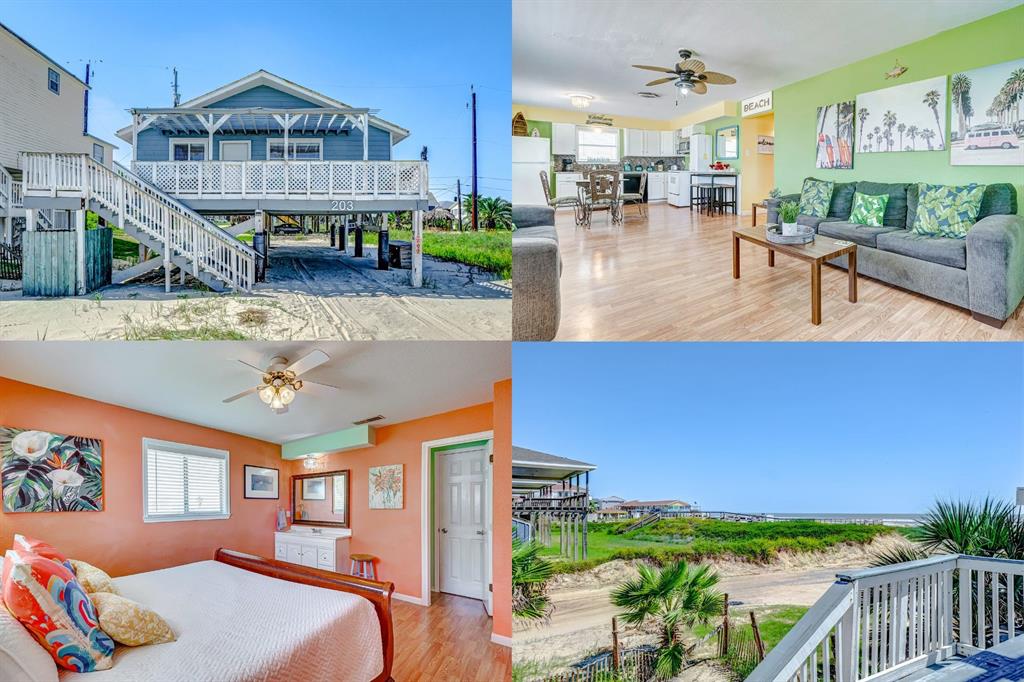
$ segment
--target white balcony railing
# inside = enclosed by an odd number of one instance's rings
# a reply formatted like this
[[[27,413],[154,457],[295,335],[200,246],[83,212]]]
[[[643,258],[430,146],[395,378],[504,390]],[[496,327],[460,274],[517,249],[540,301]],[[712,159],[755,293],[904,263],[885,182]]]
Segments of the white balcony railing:
[[[429,187],[428,164],[422,161],[169,161],[165,162],[133,162],[133,170],[137,175],[167,193],[188,198],[226,198],[363,199],[426,199]]]
[[[837,575],[838,579],[747,678],[767,682],[855,682],[868,679],[897,680],[930,664],[959,655],[970,655],[1024,634],[1024,561],[985,558],[962,555],[950,555]]]
[[[11,185],[10,206],[12,208],[19,208],[23,207],[23,183],[19,181],[12,181]]]

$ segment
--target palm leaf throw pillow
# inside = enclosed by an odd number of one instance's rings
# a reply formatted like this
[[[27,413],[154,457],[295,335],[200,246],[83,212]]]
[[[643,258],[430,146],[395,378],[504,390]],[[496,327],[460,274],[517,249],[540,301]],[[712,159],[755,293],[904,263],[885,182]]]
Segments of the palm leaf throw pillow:
[[[985,185],[972,184],[963,186],[948,186],[919,183],[919,199],[912,231],[918,234],[935,237],[965,238],[969,230],[976,222],[986,187]]]
[[[853,206],[849,221],[851,223],[867,226],[878,227],[882,226],[886,207],[890,196],[886,194],[878,195],[869,195],[856,192],[854,197]]]
[[[800,214],[821,218],[827,217],[834,186],[834,182],[808,178],[803,182],[799,210]]]

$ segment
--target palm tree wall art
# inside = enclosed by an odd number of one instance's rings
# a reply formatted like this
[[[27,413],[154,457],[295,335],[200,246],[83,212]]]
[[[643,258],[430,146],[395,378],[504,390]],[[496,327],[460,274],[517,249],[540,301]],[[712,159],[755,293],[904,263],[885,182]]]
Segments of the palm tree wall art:
[[[857,118],[861,132],[874,131],[874,144],[861,145],[861,149],[870,153],[924,151],[915,145],[918,138],[927,141],[929,150],[941,150],[945,148],[946,130],[946,113],[945,100],[947,89],[946,76],[938,77],[899,85],[858,95],[856,103]],[[922,132],[926,129],[932,130],[928,137]],[[905,145],[904,137],[910,141]]]
[[[956,132],[952,142],[950,160],[952,165],[993,165],[1024,166],[1024,58],[953,74],[951,82],[951,93],[954,109],[957,113]]]
[[[817,139],[816,168],[849,169],[853,168],[854,132],[853,118],[855,109],[854,100],[817,107]]]

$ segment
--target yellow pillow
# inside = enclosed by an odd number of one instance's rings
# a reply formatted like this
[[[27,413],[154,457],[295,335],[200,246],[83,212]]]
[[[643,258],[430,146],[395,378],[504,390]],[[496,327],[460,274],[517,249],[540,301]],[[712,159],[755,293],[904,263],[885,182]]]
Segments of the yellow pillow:
[[[105,633],[118,643],[130,646],[161,643],[175,641],[176,637],[165,621],[154,611],[143,605],[121,596],[110,593],[99,592],[89,595],[96,609],[100,627]]]
[[[71,559],[70,562],[75,572],[77,579],[87,594],[91,594],[95,592],[106,592],[116,594],[120,594],[112,582],[111,578],[107,573],[96,567],[84,562]]]

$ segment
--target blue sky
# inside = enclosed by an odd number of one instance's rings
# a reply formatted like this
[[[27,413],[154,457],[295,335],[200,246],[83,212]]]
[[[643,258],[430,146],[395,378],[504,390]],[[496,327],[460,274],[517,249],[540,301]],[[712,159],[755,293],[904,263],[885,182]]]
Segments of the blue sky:
[[[114,138],[114,131],[130,122],[127,107],[171,106],[171,66],[177,66],[182,102],[262,68],[357,107],[380,109],[379,115],[413,132],[395,148],[395,158],[418,159],[422,145],[430,147],[431,186],[439,199],[450,199],[459,176],[467,193],[471,174],[469,84],[477,86],[480,194],[511,197],[509,118],[511,95],[510,2],[254,2],[60,2],[0,0],[0,21],[82,79],[87,59],[94,63],[90,132],[120,145],[117,160],[130,160],[128,145]]]
[[[592,492],[599,496],[696,501],[705,509],[754,512],[909,513],[925,511],[936,497],[978,497],[989,493],[1008,500],[1024,482],[1024,344],[818,344],[513,343],[513,436],[514,444],[597,464],[591,476]]]

